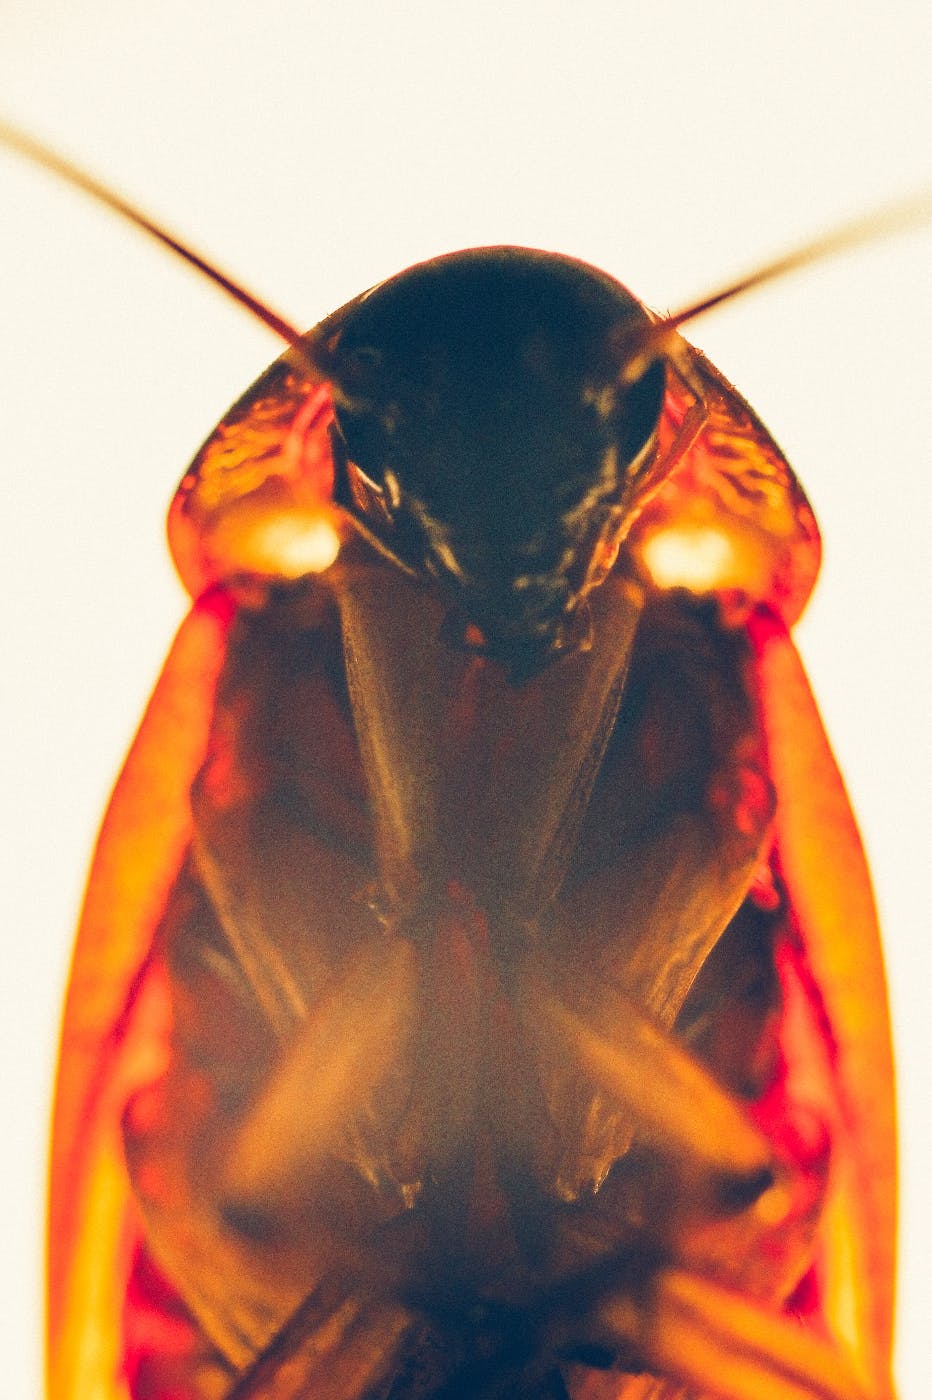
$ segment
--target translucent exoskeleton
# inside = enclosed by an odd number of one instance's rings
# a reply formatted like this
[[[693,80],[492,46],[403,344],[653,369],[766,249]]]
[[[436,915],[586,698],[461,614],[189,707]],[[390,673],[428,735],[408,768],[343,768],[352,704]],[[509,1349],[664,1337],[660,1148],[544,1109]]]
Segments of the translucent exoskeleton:
[[[53,1154],[50,1356],[53,1400],[435,1400],[571,1396],[573,1400],[797,1400],[889,1396],[895,1186],[891,1060],[882,963],[866,865],[842,784],[789,634],[819,569],[819,538],[806,498],[766,428],[719,372],[605,273],[556,255],[499,247],[456,254],[409,270],[338,311],[273,365],[219,424],[183,480],[169,518],[173,557],[194,599],[112,798],[91,877],[66,1010]]]

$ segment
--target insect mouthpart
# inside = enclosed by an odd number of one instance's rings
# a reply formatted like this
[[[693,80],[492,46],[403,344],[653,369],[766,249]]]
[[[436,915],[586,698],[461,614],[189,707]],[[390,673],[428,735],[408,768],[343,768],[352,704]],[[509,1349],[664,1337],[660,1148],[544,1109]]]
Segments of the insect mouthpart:
[[[569,510],[532,538],[504,538],[495,517],[469,521],[461,531],[434,515],[425,501],[406,495],[392,469],[386,469],[386,490],[381,492],[354,462],[346,460],[342,467],[352,501],[364,507],[364,521],[405,571],[435,582],[449,606],[443,626],[446,644],[501,662],[514,680],[526,678],[558,654],[566,654],[588,645],[591,628],[583,598],[603,578],[617,557],[622,511],[606,502],[598,488],[579,506]],[[604,473],[615,487],[615,472]]]

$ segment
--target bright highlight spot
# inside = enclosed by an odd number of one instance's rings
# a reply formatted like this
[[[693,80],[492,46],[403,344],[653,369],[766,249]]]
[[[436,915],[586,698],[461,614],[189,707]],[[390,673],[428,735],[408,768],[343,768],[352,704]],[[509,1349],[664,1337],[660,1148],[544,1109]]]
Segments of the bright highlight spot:
[[[698,593],[710,591],[723,585],[735,569],[735,558],[731,539],[719,530],[708,526],[680,526],[660,530],[642,543],[641,550],[643,559],[656,585],[663,589],[682,587]]]
[[[269,517],[257,525],[250,543],[250,552],[257,564],[262,561],[266,570],[291,578],[299,578],[309,573],[321,573],[330,567],[336,559],[340,546],[340,539],[330,519],[324,514],[302,515],[295,512]]]

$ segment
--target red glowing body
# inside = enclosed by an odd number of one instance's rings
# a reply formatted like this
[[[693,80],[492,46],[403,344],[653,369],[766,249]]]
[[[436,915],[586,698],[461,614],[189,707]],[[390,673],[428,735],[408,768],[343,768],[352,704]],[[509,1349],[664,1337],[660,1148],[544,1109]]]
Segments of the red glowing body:
[[[790,635],[819,568],[819,538],[806,499],[770,435],[727,381],[681,339],[650,348],[650,318],[627,291],[585,265],[518,249],[437,259],[351,304],[271,368],[219,426],[184,479],[169,520],[173,555],[194,599],[113,796],[92,871],[66,1008],[53,1153],[50,1307],[52,1400],[177,1400],[539,1395],[624,1399],[889,1396],[895,1194],[892,1074],[882,961],[866,867],[851,812]]]

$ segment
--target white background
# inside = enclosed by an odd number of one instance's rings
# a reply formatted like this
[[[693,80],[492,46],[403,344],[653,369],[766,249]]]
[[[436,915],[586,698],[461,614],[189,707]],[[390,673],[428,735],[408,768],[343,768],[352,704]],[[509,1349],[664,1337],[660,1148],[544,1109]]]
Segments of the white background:
[[[470,244],[516,242],[569,252],[608,268],[656,308],[674,307],[804,237],[932,180],[932,12],[926,0],[618,3],[281,3],[0,2],[0,108],[131,195],[307,326],[360,289],[422,257]],[[0,156],[0,553],[2,612],[0,1059],[0,1321],[5,1397],[38,1395],[40,1248],[46,1125],[59,1002],[76,905],[104,797],[184,605],[164,553],[162,519],[175,482],[203,435],[278,349],[272,337],[126,227],[41,174]],[[925,1395],[932,1272],[932,1076],[929,1065],[932,953],[926,936],[932,771],[929,602],[932,236],[926,229],[808,272],[691,327],[690,334],[754,403],[794,462],[813,500],[827,540],[825,576],[800,636],[871,850],[886,934],[901,1077],[904,1209],[900,1376],[904,1397]]]

